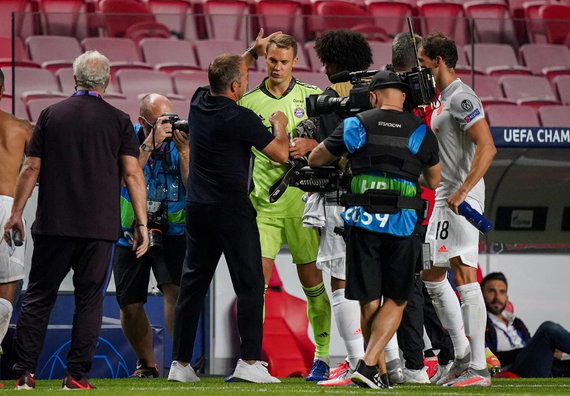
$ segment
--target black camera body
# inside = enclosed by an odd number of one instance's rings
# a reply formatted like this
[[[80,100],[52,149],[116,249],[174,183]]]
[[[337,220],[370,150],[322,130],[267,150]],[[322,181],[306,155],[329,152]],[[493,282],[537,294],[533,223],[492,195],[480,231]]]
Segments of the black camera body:
[[[393,66],[390,64],[386,66],[386,70],[396,73],[403,83],[405,83],[409,88],[404,105],[404,109],[411,112],[413,109],[434,104],[437,99],[437,93],[433,71],[429,68],[423,68],[415,67],[409,72],[396,72]]]
[[[168,121],[165,120],[164,122],[168,122],[172,125],[172,129],[175,130],[176,129],[184,132],[188,134],[189,132],[189,127],[188,122],[189,121],[180,119],[180,118],[177,114],[171,113],[166,113],[161,116],[165,116],[169,118]]]
[[[331,76],[331,82],[335,83],[350,81],[353,86],[348,97],[333,97],[325,94],[319,95],[307,95],[306,99],[307,113],[308,117],[316,117],[323,114],[327,114],[335,112],[340,113],[344,118],[349,117],[371,108],[369,93],[369,85],[371,78],[379,71],[375,70],[363,70],[365,71],[348,72],[344,71]]]

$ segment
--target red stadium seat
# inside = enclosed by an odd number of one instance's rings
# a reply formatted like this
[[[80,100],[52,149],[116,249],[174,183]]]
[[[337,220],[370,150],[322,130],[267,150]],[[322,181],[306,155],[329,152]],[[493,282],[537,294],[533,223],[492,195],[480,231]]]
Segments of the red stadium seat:
[[[523,2],[522,7],[525,14],[521,16],[525,19],[525,26],[528,39],[530,43],[546,43],[547,41],[544,23],[540,16],[539,11],[542,6],[550,2],[547,0],[535,0],[531,1],[527,1]]]
[[[24,45],[20,37],[16,36],[14,39],[14,46],[16,67],[29,67],[40,68],[41,66],[37,63],[32,61],[28,56]],[[0,37],[0,67],[12,67],[12,41],[11,37]]]
[[[506,43],[514,45],[518,44],[516,37],[514,25],[507,6],[504,2],[500,1],[493,2],[485,0],[467,1],[463,6],[465,10],[466,17],[474,19],[474,23],[475,41],[479,42],[502,43]]]
[[[538,110],[541,121],[542,126],[549,127],[561,127],[570,128],[570,106],[543,106]]]
[[[552,44],[567,44],[570,36],[570,4],[566,5],[556,4],[547,4],[539,8],[539,16],[543,19],[547,36],[548,42]]]
[[[147,38],[142,40],[139,44],[143,57],[146,63],[153,66],[155,69],[169,72],[179,70],[199,70],[199,65],[195,56],[193,47],[191,42],[182,40],[176,40],[157,38]]]
[[[131,98],[144,94],[151,93],[158,93],[168,97],[172,97],[175,96],[174,90],[170,76],[166,73],[155,70],[119,70],[116,75],[116,79],[121,92],[124,95]]]
[[[471,78],[467,79],[463,82],[472,87],[479,97],[483,100],[487,98],[500,98],[498,99],[504,98],[504,94],[502,90],[501,86],[499,82],[499,78],[495,76],[481,75],[475,75],[475,82],[474,87],[471,83]]]
[[[247,1],[213,0],[205,0],[202,4],[205,16],[208,38],[220,40],[235,40],[244,39],[247,34],[246,28],[247,24],[248,5]]]
[[[465,15],[462,3],[458,2],[444,2],[436,0],[420,0],[418,3],[419,16],[423,17],[421,21],[421,34],[426,35],[433,32],[440,31],[453,38],[456,43],[461,44],[465,44],[469,42],[469,37]]]
[[[474,65],[478,69],[483,70],[488,74],[498,74],[502,75],[509,74],[522,74],[527,75],[532,73],[528,68],[519,65],[515,51],[512,46],[506,44],[478,43],[473,46],[469,45],[465,45],[464,50],[470,65]]]
[[[311,65],[312,71],[317,72],[323,72],[324,70],[324,66],[321,62],[319,58],[315,49],[315,42],[313,41],[307,41],[303,46]]]
[[[52,73],[46,69],[34,68],[16,68],[15,73],[15,80],[14,84],[16,93],[14,97],[18,99],[22,98],[41,97],[63,95],[56,79]],[[3,69],[5,79],[4,84],[6,93],[11,93],[13,84],[11,68],[7,67]]]
[[[199,40],[193,43],[193,44],[200,67],[203,70],[207,70],[210,63],[216,56],[225,53],[234,53],[241,54],[244,50],[244,44],[242,41],[234,40]]]
[[[258,16],[258,22],[260,27],[264,28],[265,32],[281,31],[292,35],[301,41],[304,41],[302,10],[302,6],[300,2],[292,0],[255,0],[255,12]]]
[[[520,47],[519,51],[521,59],[526,66],[536,75],[541,75],[545,74],[545,68],[558,67],[570,67],[570,51],[565,45],[545,44],[528,44]]]
[[[126,37],[125,34],[128,28],[136,24],[152,22],[156,22],[155,18],[146,5],[136,0],[100,0],[100,9],[104,16],[107,35],[110,37]]]
[[[367,3],[368,13],[374,17],[375,24],[382,27],[388,34],[395,34],[406,31],[408,30],[406,18],[413,16],[413,8],[411,4],[404,1],[375,1]]]
[[[26,39],[27,48],[32,60],[42,65],[42,67],[53,71],[63,67],[68,67],[72,66],[74,60],[83,53],[82,49],[79,43],[74,37],[62,36],[52,36],[47,35],[43,36],[31,36]]]
[[[267,72],[265,71],[248,71],[248,90],[252,89],[261,83],[267,76]],[[298,73],[294,73],[295,76]]]
[[[198,87],[205,86],[209,84],[207,72],[203,71],[177,71],[172,73],[173,84],[177,94],[185,97],[190,98],[194,95],[195,91]],[[251,80],[250,85],[251,87]]]
[[[559,104],[559,103],[546,78],[537,76],[505,76],[500,78],[500,82],[506,98],[515,100],[518,104],[529,105],[537,108],[543,105]]]
[[[309,33],[317,35],[322,32],[328,30],[347,29],[351,29],[356,26],[369,25],[373,25],[374,21],[365,9],[353,3],[345,1],[320,1],[313,4],[313,14],[318,16],[318,18],[310,18],[307,22],[309,25]]]
[[[570,105],[570,76],[559,76],[554,79],[554,84],[559,97],[562,104],[566,105]]]
[[[38,14],[33,14],[31,13],[37,11],[37,3],[27,0],[0,0],[0,36],[5,37],[11,37],[12,33],[12,12],[15,12],[15,30],[16,36],[26,36],[30,34],[34,34],[39,31]]]
[[[531,107],[524,107],[513,105],[489,105],[485,110],[487,120],[490,126],[500,126],[504,127],[515,126],[536,127],[541,126],[536,111]]]
[[[373,63],[370,68],[371,69],[383,70],[387,64],[392,64],[391,57],[391,48],[392,44],[389,42],[370,42],[370,46],[372,51],[373,59]]]
[[[94,10],[94,3],[83,0],[38,0],[40,13],[41,11],[42,27],[42,33],[54,36],[70,36],[83,38],[89,35],[89,29],[87,16],[85,13]]]
[[[172,32],[175,35],[186,40],[194,40],[198,39],[198,33],[197,26],[190,2],[183,0],[148,0],[147,4],[150,10],[154,15],[157,22],[169,28]]]
[[[129,115],[132,123],[135,124],[139,124],[138,119],[140,108],[140,100],[136,98],[130,98],[126,99],[118,98],[113,98],[105,97],[104,99],[110,104],[115,107],[121,110]]]

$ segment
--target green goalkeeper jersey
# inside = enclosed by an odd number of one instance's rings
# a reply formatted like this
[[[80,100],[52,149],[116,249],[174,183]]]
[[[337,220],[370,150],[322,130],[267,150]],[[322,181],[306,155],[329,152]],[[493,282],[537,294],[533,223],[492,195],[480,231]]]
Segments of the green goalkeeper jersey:
[[[323,93],[318,87],[293,79],[288,88],[281,97],[275,97],[267,88],[267,77],[260,85],[248,92],[244,96],[238,103],[256,113],[267,128],[271,128],[268,117],[275,111],[282,111],[288,119],[287,130],[290,141],[297,136],[296,126],[307,118],[305,97],[309,94],[319,94]],[[272,161],[264,154],[252,147],[255,158],[253,176],[254,188],[250,195],[251,200],[258,214],[262,216],[280,218],[302,217],[304,205],[301,198],[304,192],[297,188],[289,187],[276,203],[269,203],[269,188],[289,170],[289,165],[281,165]]]

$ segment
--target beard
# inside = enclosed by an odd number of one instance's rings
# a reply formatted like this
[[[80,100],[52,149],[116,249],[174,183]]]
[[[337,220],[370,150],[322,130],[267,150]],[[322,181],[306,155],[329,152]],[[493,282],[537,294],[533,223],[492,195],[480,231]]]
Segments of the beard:
[[[492,301],[491,303],[486,305],[487,311],[488,311],[495,315],[501,315],[504,310],[506,306],[506,303],[502,305],[498,302]]]

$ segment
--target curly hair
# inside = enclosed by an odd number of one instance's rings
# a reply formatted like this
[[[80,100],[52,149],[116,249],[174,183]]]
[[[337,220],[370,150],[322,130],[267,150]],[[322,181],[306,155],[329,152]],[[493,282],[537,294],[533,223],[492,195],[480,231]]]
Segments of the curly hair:
[[[451,69],[455,68],[458,58],[457,48],[454,41],[443,33],[439,32],[435,32],[424,37],[421,42],[420,47],[423,47],[423,51],[428,58],[433,59],[440,55],[446,66]]]
[[[368,69],[372,62],[372,52],[369,44],[362,34],[356,31],[346,30],[333,30],[325,32],[315,40],[315,49],[319,58],[323,64],[333,64],[337,66],[339,71],[356,71]]]

